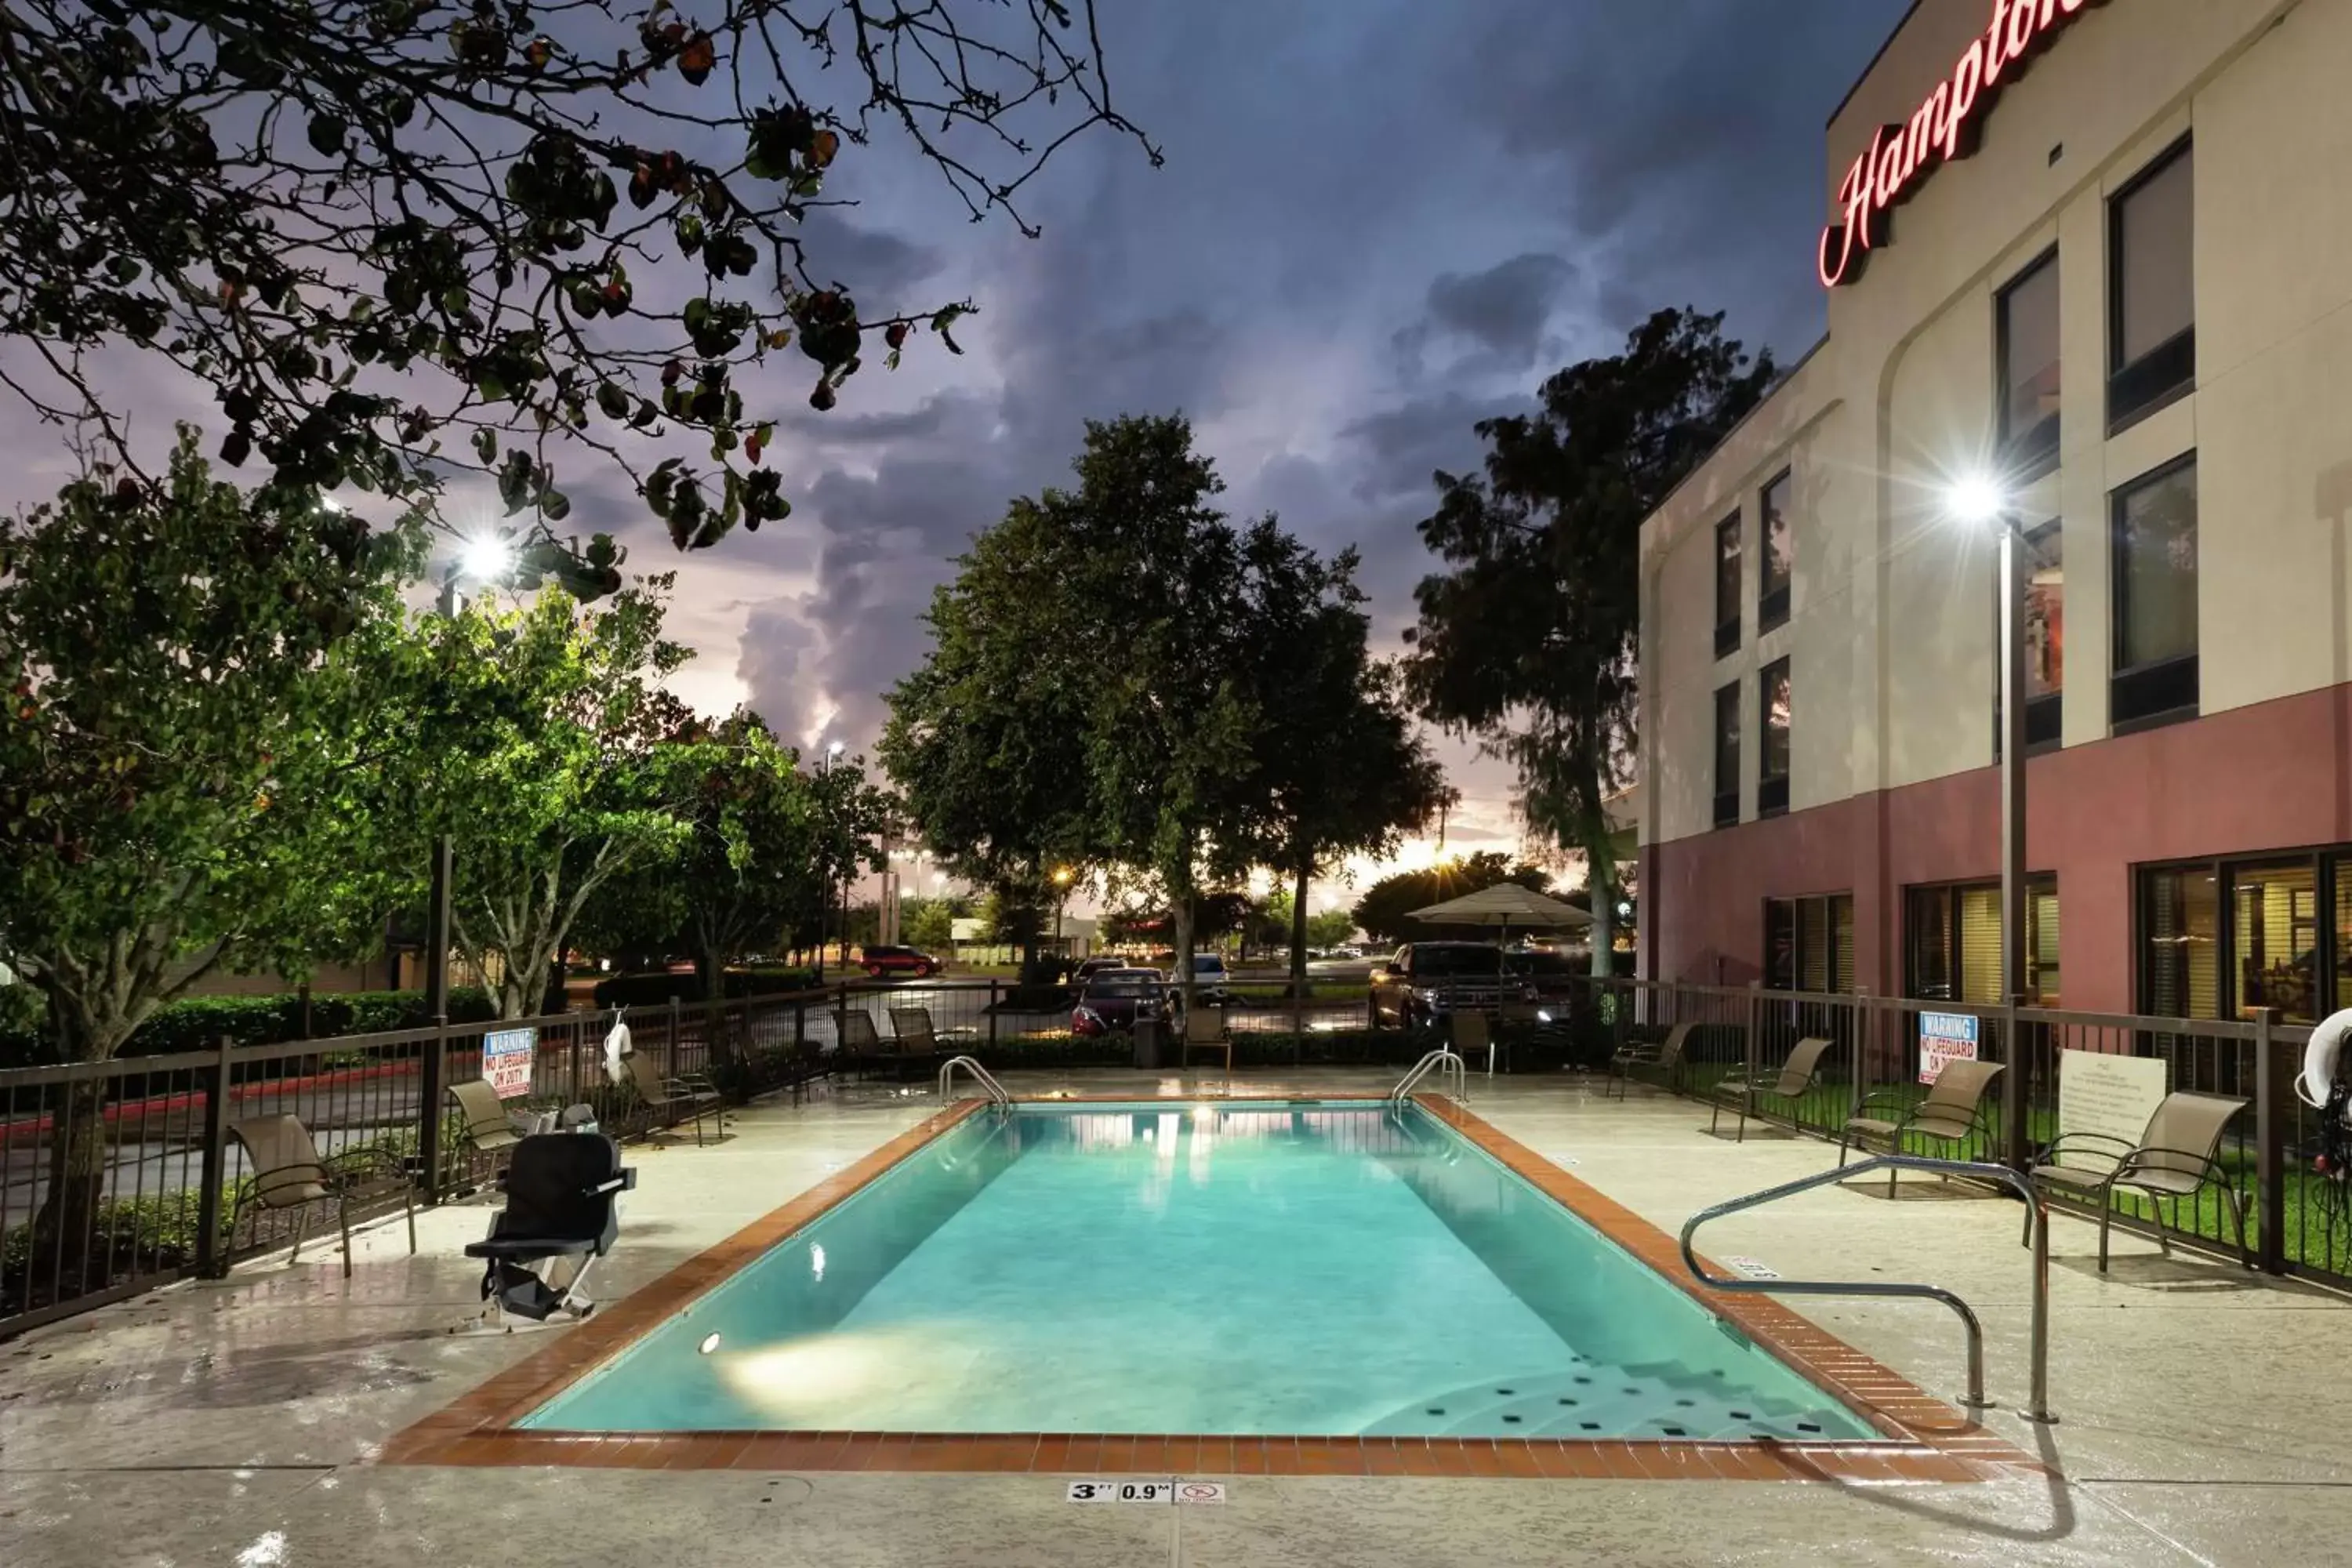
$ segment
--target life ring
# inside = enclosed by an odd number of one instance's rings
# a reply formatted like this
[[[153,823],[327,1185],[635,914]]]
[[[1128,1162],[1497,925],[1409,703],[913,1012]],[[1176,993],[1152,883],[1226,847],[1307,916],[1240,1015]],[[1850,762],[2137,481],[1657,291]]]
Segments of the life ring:
[[[2325,1109],[2340,1066],[2347,1039],[2352,1039],[2352,1007],[2333,1014],[2312,1029],[2303,1067],[2294,1087],[2298,1099],[2313,1108]]]

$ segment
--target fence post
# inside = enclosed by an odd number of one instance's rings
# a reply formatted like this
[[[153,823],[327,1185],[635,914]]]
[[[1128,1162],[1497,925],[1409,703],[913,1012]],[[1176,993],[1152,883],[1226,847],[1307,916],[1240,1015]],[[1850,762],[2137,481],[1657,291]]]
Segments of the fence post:
[[[2013,994],[2005,1000],[2002,1019],[2004,1054],[2007,1058],[2004,1102],[2005,1126],[2003,1163],[2022,1173],[2031,1168],[2030,1117],[2032,1085],[2032,1058],[2025,1044],[2018,1014],[2018,997]]]
[[[988,1044],[992,1051],[998,1043],[998,981],[992,977],[989,984],[988,1023]]]
[[[667,999],[667,1016],[665,1040],[664,1071],[666,1076],[675,1077],[679,1070],[680,1023],[681,1013],[679,999],[674,993]]]
[[[196,1268],[199,1278],[220,1278],[226,1271],[226,1252],[220,1234],[225,1190],[226,1144],[230,1083],[232,1042],[228,1035],[220,1036],[206,1092],[200,1170],[196,1252]]]
[[[2284,1079],[2273,1065],[2273,1008],[2255,1009],[2258,1248],[2258,1261],[2263,1270],[2274,1274],[2285,1273],[2284,1243],[2284,1140],[2285,1126],[2281,1100]]]
[[[1755,1114],[1754,1084],[1760,1068],[1760,1035],[1763,1018],[1762,980],[1748,982],[1748,1016],[1743,1054],[1742,1108],[1745,1114],[1751,1117]]]
[[[443,1174],[440,1138],[441,1105],[446,1081],[447,1018],[444,1016],[436,1017],[433,1038],[426,1044],[420,1064],[418,1114],[418,1157],[424,1175],[425,1197],[428,1205],[440,1202]]]
[[[1870,1005],[1871,994],[1866,989],[1857,988],[1853,1024],[1850,1037],[1851,1059],[1852,1064],[1846,1119],[1849,1122],[1859,1116],[1868,1068],[1867,1064],[1876,1024],[1877,1011]]]

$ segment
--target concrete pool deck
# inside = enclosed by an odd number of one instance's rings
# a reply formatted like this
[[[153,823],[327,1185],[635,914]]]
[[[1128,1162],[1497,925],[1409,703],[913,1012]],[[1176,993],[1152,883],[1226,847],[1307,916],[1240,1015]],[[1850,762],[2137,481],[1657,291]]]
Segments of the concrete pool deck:
[[[37,1565],[490,1564],[543,1556],[569,1563],[1040,1563],[1292,1564],[1648,1563],[2352,1563],[2352,1475],[2341,1419],[2352,1376],[2352,1302],[2121,1237],[2113,1273],[2095,1274],[2092,1227],[2066,1218],[2053,1224],[2052,1397],[2061,1426],[2023,1423],[2027,1266],[2011,1203],[1909,1179],[1891,1202],[1881,1186],[1823,1189],[1712,1228],[1707,1249],[1799,1276],[1929,1279],[1958,1290],[1985,1318],[1991,1430],[2058,1474],[1954,1485],[1244,1476],[1233,1478],[1222,1505],[1072,1504],[1051,1475],[454,1468],[376,1464],[390,1438],[569,1331],[458,1338],[475,1311],[478,1272],[458,1252],[487,1223],[478,1203],[421,1215],[415,1259],[395,1225],[365,1232],[348,1284],[331,1248],[121,1304],[0,1345],[0,1562]],[[722,1144],[630,1148],[640,1179],[596,1295],[616,1301],[919,1124],[939,1109],[930,1095],[876,1089],[743,1110]],[[1666,1232],[1708,1203],[1823,1169],[1835,1152],[1811,1140],[1708,1138],[1702,1107],[1654,1094],[1610,1102],[1580,1079],[1473,1079],[1471,1110]],[[1943,1400],[1959,1393],[1962,1347],[1950,1314],[1928,1303],[1790,1299],[1802,1315]],[[1007,1076],[1013,1093],[1160,1094],[1163,1075],[1093,1072]],[[1307,1071],[1239,1077],[1236,1089],[1340,1096],[1385,1090],[1381,1074]]]

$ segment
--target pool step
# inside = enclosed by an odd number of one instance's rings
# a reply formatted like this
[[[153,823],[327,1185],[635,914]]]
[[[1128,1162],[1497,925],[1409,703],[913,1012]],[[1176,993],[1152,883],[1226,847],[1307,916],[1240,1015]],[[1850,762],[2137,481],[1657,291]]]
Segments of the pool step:
[[[1454,1389],[1399,1409],[1365,1429],[1368,1436],[1525,1436],[1552,1438],[1675,1438],[1738,1440],[1766,1437],[1800,1441],[1853,1436],[1853,1419],[1833,1407],[1725,1389],[1719,1375],[1693,1373],[1675,1363],[1625,1365],[1580,1361],[1566,1372],[1553,1371],[1524,1378],[1503,1377]]]

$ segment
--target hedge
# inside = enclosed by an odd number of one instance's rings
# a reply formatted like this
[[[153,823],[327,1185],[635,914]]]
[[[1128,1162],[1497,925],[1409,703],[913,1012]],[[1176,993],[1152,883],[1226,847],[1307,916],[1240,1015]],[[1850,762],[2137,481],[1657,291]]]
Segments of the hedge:
[[[224,1035],[238,1047],[303,1040],[303,1006],[299,994],[188,997],[158,1010],[134,1034],[117,1055],[127,1058],[213,1049]],[[428,1026],[432,1021],[423,992],[368,992],[312,995],[310,1037],[320,1039]],[[0,1029],[0,1067],[37,1065],[57,1059],[54,1042],[45,1029]],[[450,1021],[473,1024],[496,1017],[496,1006],[488,992],[478,987],[459,987],[449,993]]]
[[[660,971],[612,975],[599,981],[593,993],[595,1006],[665,1006],[674,996],[682,1003],[699,1003],[706,998],[703,978],[698,973]],[[722,996],[730,1000],[809,989],[819,984],[814,970],[768,965],[755,968],[730,968],[722,973]]]

